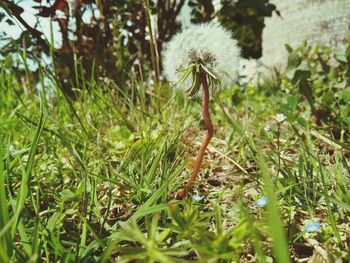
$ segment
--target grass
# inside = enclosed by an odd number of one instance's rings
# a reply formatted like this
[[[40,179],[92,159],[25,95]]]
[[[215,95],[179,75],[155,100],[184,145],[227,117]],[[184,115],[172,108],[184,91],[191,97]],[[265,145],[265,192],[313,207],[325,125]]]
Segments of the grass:
[[[13,72],[2,65],[0,78],[0,262],[7,262],[151,262],[253,262],[292,262],[310,257],[326,260],[320,251],[326,251],[327,257],[345,262],[349,260],[349,214],[350,210],[349,179],[349,147],[347,142],[330,138],[326,129],[313,124],[307,104],[302,101],[293,108],[293,115],[279,125],[273,116],[284,111],[285,107],[293,98],[277,89],[272,84],[259,87],[235,87],[224,92],[211,103],[211,111],[216,133],[210,145],[199,181],[195,189],[196,200],[172,201],[169,196],[182,187],[189,174],[194,156],[205,133],[200,118],[200,104],[177,93],[164,84],[156,96],[145,83],[133,82],[123,89],[105,80],[82,79],[80,85],[86,87],[75,101],[63,95],[54,75],[44,71],[40,76],[50,76],[51,81],[45,80],[45,92],[33,92],[27,84],[22,84]],[[306,232],[308,222],[321,222],[321,229],[315,232]],[[267,195],[267,207],[258,207],[254,201]],[[57,94],[49,98],[49,90]]]

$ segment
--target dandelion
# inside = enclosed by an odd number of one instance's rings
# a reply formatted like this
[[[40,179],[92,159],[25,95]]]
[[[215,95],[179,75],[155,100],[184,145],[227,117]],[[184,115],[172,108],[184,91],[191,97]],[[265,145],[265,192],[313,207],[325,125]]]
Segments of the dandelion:
[[[183,191],[175,193],[175,198],[181,199],[187,195],[192,189],[201,167],[206,149],[210,142],[214,133],[214,129],[209,112],[209,98],[210,94],[215,92],[222,87],[229,87],[237,78],[238,74],[240,49],[237,46],[237,41],[231,38],[230,33],[224,30],[221,26],[216,23],[205,23],[207,24],[192,25],[187,28],[177,35],[168,43],[164,53],[163,66],[166,78],[171,82],[176,83],[178,87],[187,89],[186,91],[190,97],[202,94],[202,114],[207,130],[207,135],[202,144],[195,160],[192,173]]]
[[[225,30],[218,23],[206,23],[204,24],[191,25],[175,36],[166,46],[164,53],[163,62],[164,74],[168,81],[179,84],[177,86],[183,89],[187,89],[190,84],[197,84],[196,89],[190,89],[188,94],[193,96],[199,91],[200,83],[200,72],[202,71],[207,74],[207,79],[211,82],[220,82],[221,89],[229,87],[237,80],[239,68],[240,50],[237,45],[237,41],[231,38],[231,33]],[[210,92],[213,92],[217,85],[209,85],[211,89]],[[194,66],[198,70],[192,70]]]
[[[266,196],[261,197],[260,199],[256,200],[255,204],[260,207],[265,207],[267,204],[268,200]]]
[[[279,123],[283,123],[286,118],[287,117],[283,114],[278,114],[275,116],[275,120]]]
[[[305,226],[306,232],[310,233],[312,232],[316,232],[321,229],[321,225],[320,222],[310,222],[312,223],[307,223]]]

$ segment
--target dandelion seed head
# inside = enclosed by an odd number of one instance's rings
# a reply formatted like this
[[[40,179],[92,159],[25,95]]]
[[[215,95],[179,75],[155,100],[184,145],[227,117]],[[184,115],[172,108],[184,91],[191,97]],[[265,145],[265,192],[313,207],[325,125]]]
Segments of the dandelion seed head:
[[[179,33],[175,35],[171,41],[166,44],[164,53],[163,62],[164,74],[168,81],[177,84],[183,75],[183,70],[185,70],[194,64],[199,63],[203,65],[219,79],[223,88],[228,88],[236,81],[238,77],[240,50],[237,45],[237,41],[231,37],[231,33],[221,27],[218,23],[212,22],[208,23],[191,25]],[[179,88],[187,89],[192,81],[191,75]]]

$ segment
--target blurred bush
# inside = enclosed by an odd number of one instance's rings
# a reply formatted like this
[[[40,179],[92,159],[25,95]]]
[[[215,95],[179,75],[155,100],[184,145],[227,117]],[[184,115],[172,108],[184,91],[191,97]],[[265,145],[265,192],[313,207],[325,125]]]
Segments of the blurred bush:
[[[275,9],[274,5],[268,3],[268,0],[254,1],[256,0],[222,1],[216,10],[211,0],[169,0],[165,1],[107,0],[96,1],[92,0],[71,1],[63,0],[52,0],[45,6],[43,1],[37,0],[33,2],[34,8],[38,10],[37,17],[46,17],[59,25],[60,32],[53,32],[62,36],[62,45],[55,49],[44,39],[42,30],[38,25],[31,27],[22,17],[25,11],[15,0],[2,0],[0,4],[0,21],[12,22],[8,17],[15,18],[24,29],[20,37],[9,41],[6,46],[1,49],[0,54],[4,57],[14,53],[25,54],[24,60],[29,58],[36,62],[44,54],[53,55],[55,64],[55,72],[61,85],[69,95],[73,88],[81,88],[81,79],[88,79],[93,76],[109,80],[120,86],[128,80],[131,73],[141,79],[150,72],[152,57],[149,28],[151,24],[155,37],[154,44],[158,57],[157,64],[161,65],[160,61],[163,43],[167,42],[181,27],[180,13],[186,6],[191,9],[191,19],[193,23],[205,22],[216,18],[238,38],[245,57],[261,57],[261,35],[264,25],[263,20],[265,16],[270,16]],[[24,73],[23,67],[16,68],[20,75]],[[84,17],[89,16],[88,21]]]
[[[300,97],[299,101],[306,101],[310,108],[313,118],[315,124],[328,126],[333,136],[338,139],[341,137],[342,130],[344,139],[349,138],[350,125],[350,41],[348,41],[346,50],[334,53],[333,49],[329,48],[323,48],[318,45],[312,47],[305,42],[301,47],[294,49],[287,45],[286,46],[289,52],[288,67],[285,76],[282,77],[282,88],[287,90],[291,93]]]

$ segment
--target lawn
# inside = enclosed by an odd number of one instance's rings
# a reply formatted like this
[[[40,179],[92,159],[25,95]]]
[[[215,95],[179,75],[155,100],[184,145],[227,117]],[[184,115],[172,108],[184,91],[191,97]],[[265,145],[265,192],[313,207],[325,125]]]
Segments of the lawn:
[[[44,89],[35,90],[26,80],[30,75],[19,78],[6,64],[2,64],[0,79],[0,262],[250,262],[305,262],[306,258],[312,257],[309,262],[349,262],[350,224],[349,160],[350,152],[346,122],[337,137],[333,131],[334,123],[316,122],[307,100],[296,90],[291,89],[293,79],[280,76],[277,80],[254,85],[250,84],[235,85],[211,99],[210,108],[215,134],[208,148],[200,175],[191,194],[183,200],[174,200],[171,194],[182,189],[191,171],[194,158],[205,135],[205,130],[201,117],[201,106],[198,98],[191,99],[165,82],[155,85],[131,79],[124,88],[107,79],[82,78],[76,99],[65,95],[54,73],[42,67],[41,80]],[[317,74],[311,70],[307,78],[316,81]],[[345,105],[349,110],[349,101]]]

